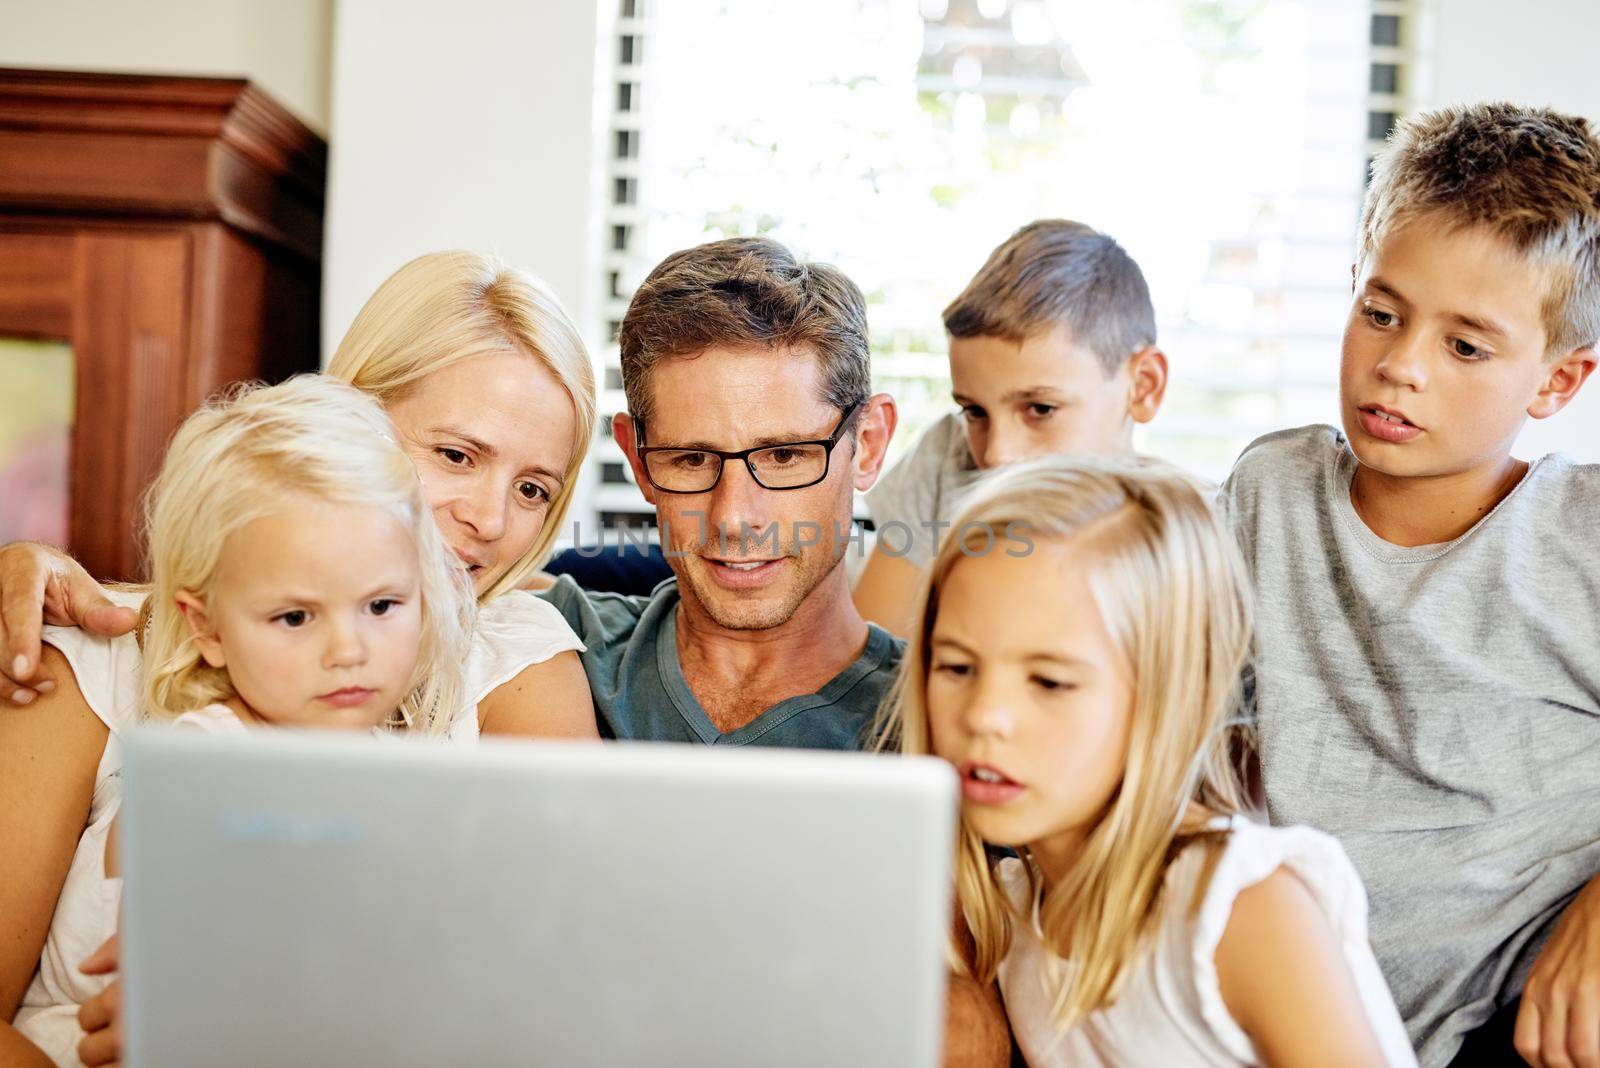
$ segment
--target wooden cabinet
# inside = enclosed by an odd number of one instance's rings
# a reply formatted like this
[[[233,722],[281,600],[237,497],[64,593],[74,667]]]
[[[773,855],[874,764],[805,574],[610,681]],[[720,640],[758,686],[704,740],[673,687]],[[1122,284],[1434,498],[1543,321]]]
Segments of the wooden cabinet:
[[[143,493],[177,424],[204,399],[233,380],[276,379],[318,367],[320,268],[326,144],[253,86],[242,80],[76,74],[0,69],[0,336],[68,341],[76,371],[69,467],[69,548],[94,574],[134,580],[142,573],[136,536]],[[0,379],[0,403],[27,404],[19,383]]]

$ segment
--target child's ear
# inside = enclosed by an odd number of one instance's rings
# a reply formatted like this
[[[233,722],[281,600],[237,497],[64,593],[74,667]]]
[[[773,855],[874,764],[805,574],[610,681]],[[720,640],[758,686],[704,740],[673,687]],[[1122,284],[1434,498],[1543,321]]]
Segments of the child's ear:
[[[1129,414],[1137,423],[1147,423],[1155,417],[1161,405],[1168,379],[1168,364],[1164,353],[1154,346],[1147,346],[1130,357],[1127,368],[1129,379]]]
[[[202,600],[191,591],[179,590],[174,594],[174,601],[189,627],[196,646],[207,665],[213,668],[225,668],[225,659],[222,647]]]
[[[1544,419],[1558,412],[1570,402],[1596,367],[1597,357],[1593,348],[1585,347],[1574,350],[1561,359],[1550,364],[1549,372],[1539,391],[1526,411],[1534,419]]]

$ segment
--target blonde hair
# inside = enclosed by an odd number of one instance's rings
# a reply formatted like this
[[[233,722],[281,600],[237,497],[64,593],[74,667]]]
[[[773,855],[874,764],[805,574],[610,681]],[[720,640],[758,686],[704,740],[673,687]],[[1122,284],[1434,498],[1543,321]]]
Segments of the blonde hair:
[[[1548,356],[1561,356],[1600,341],[1600,141],[1584,118],[1504,102],[1442,108],[1400,121],[1374,163],[1360,223],[1358,263],[1370,259],[1388,232],[1422,215],[1449,228],[1485,227],[1550,277],[1541,308]]]
[[[439,534],[411,460],[396,443],[393,428],[372,397],[325,375],[307,375],[270,387],[249,384],[230,391],[192,414],[177,431],[145,504],[152,595],[146,599],[142,624],[145,704],[150,712],[170,717],[236,696],[228,672],[205,663],[174,597],[182,589],[209,603],[216,571],[228,538],[252,521],[294,508],[297,499],[381,506],[393,512],[410,532],[418,556],[423,639],[407,695],[388,726],[436,734],[447,731],[465,692],[463,673],[475,611],[469,581]]]
[[[923,754],[931,752],[926,696],[929,646],[943,584],[963,556],[991,549],[986,532],[1005,530],[1012,554],[1018,541],[1071,537],[1106,627],[1132,666],[1135,690],[1126,768],[1115,797],[1091,832],[1070,875],[1043,895],[1039,919],[1047,946],[1074,964],[1069,978],[1056,968],[1046,979],[1057,1019],[1065,1027],[1113,1000],[1160,914],[1163,877],[1177,851],[1194,840],[1212,841],[1184,824],[1188,805],[1194,800],[1221,814],[1245,808],[1231,714],[1250,637],[1249,595],[1243,564],[1231,539],[1192,480],[1170,465],[1144,460],[1051,457],[1002,470],[973,493],[951,530],[979,534],[945,540],[928,576],[898,685],[880,720],[882,747]],[[963,821],[957,840],[957,898],[976,945],[970,965],[952,945],[953,962],[987,985],[1009,949],[1013,923],[1032,923],[1014,908],[986,857],[983,839]],[[1030,901],[1038,898],[1042,886],[1029,860]]]
[[[409,262],[384,281],[357,314],[326,371],[387,404],[403,397],[429,374],[476,356],[513,352],[541,362],[557,377],[572,399],[576,416],[575,439],[560,489],[553,496],[541,531],[528,551],[484,594],[484,600],[521,586],[551,554],[577,487],[578,477],[596,422],[596,390],[592,364],[577,328],[549,288],[533,276],[478,252],[451,251],[426,254]],[[538,413],[529,412],[530,425],[538,425]]]

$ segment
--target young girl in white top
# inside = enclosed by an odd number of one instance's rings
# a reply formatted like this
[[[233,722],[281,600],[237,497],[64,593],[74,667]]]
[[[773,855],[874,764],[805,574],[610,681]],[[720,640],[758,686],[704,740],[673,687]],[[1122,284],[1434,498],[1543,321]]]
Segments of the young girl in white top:
[[[1337,841],[1309,828],[1270,828],[1246,819],[1228,720],[1250,638],[1247,588],[1235,548],[1195,485],[1174,469],[1151,461],[1051,459],[1005,471],[971,497],[934,562],[888,722],[888,738],[909,753],[937,753],[957,767],[964,795],[956,874],[958,904],[973,944],[955,952],[961,968],[985,984],[998,980],[1017,1042],[1030,1065],[1305,1066],[1415,1065],[1403,1026],[1366,939],[1366,894]],[[1009,847],[1019,855],[991,864],[985,846]]]
[[[141,620],[144,704],[149,715],[213,732],[240,732],[263,726],[447,734],[462,704],[474,611],[470,578],[442,541],[411,461],[396,443],[393,429],[374,399],[333,378],[308,375],[271,388],[247,388],[192,415],[176,433],[147,504],[152,583]],[[59,1064],[78,1064],[78,1004],[99,991],[109,978],[83,975],[76,966],[114,932],[119,889],[115,844],[117,742],[106,746],[114,770],[97,783],[93,808],[52,921],[39,971],[15,1026]]]

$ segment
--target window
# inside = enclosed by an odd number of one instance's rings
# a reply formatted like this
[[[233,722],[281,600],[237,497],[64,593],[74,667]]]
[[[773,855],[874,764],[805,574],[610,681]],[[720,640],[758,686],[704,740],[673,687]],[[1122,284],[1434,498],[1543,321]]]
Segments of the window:
[[[1385,140],[1399,118],[1396,113],[1389,111],[1370,111],[1368,115],[1368,124],[1367,135],[1369,140],[1378,141]]]
[[[1372,63],[1370,69],[1369,91],[1374,94],[1387,95],[1396,95],[1399,91],[1399,65],[1392,63]]]
[[[1400,31],[1401,21],[1398,15],[1374,14],[1371,21],[1371,30],[1370,43],[1375,46],[1384,47],[1398,47],[1400,43]]]
[[[1158,0],[1142,5],[1058,3],[1041,0],[840,0],[824,6],[777,0],[660,0],[650,9],[650,67],[628,81],[649,86],[651,155],[629,164],[628,220],[613,226],[613,248],[636,279],[671,251],[720,236],[763,232],[847,271],[868,296],[876,387],[894,393],[902,410],[892,460],[931,422],[952,410],[940,312],[1008,233],[1033,218],[1076,217],[1110,233],[1140,262],[1151,285],[1173,378],[1160,416],[1136,437],[1137,446],[1216,479],[1254,436],[1285,425],[1336,419],[1337,364],[1371,111],[1388,128],[1393,112],[1365,102],[1370,57],[1363,37],[1400,32],[1359,5],[1312,0]],[[784,41],[784,49],[749,49],[757,39]],[[1163,57],[1161,79],[1148,77],[1152,56]]]

